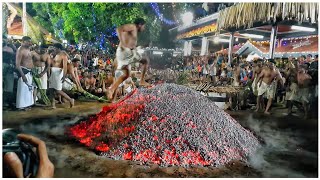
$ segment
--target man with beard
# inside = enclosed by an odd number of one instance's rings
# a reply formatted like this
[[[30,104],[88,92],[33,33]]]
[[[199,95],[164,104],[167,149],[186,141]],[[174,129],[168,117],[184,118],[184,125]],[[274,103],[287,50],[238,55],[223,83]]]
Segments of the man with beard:
[[[138,51],[139,48],[137,48],[138,32],[143,32],[145,28],[145,19],[139,18],[135,20],[134,24],[126,24],[121,26],[117,28],[117,32],[120,42],[116,52],[116,59],[115,61],[116,65],[115,76],[116,80],[107,91],[107,96],[109,100],[114,100],[115,93],[121,83],[125,81],[130,75],[131,68],[131,64],[139,62],[144,65],[142,73],[142,77],[140,81],[140,85],[146,87],[151,86],[145,80],[145,75],[147,68],[148,60],[142,58]]]
[[[62,85],[66,77],[67,71],[67,65],[69,56],[68,55],[65,51],[62,51],[62,45],[58,43],[54,44],[54,52],[51,53],[52,57],[51,66],[51,72],[49,80],[49,89],[53,89],[52,98],[52,108],[55,109],[55,98],[54,93],[55,93],[62,96],[63,98],[67,99],[70,103],[70,107],[71,109],[74,105],[74,99],[70,98],[67,94],[62,91]]]
[[[256,86],[259,85],[258,88],[258,92],[257,105],[260,104],[263,95],[268,99],[267,106],[264,112],[266,114],[270,114],[269,110],[271,106],[273,100],[275,96],[277,86],[277,81],[281,80],[282,87],[284,83],[281,75],[279,70],[275,68],[275,61],[272,59],[271,59],[267,66],[269,66],[268,67],[262,70],[256,82]],[[256,110],[257,111],[259,111],[258,106]]]
[[[28,108],[34,104],[33,91],[34,90],[32,73],[31,72],[33,67],[34,67],[32,59],[32,55],[30,49],[32,45],[31,38],[27,36],[23,36],[21,46],[18,48],[16,56],[16,68],[18,72],[19,77],[17,85],[17,87],[16,108],[22,110],[28,110],[31,108]]]

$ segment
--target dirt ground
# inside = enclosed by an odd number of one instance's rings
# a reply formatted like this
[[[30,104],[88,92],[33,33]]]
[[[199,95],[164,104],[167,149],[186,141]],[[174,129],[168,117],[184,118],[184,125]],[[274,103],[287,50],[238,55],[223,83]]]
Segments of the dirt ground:
[[[187,168],[181,167],[170,167],[164,168],[157,165],[141,165],[137,162],[121,160],[114,160],[100,156],[73,141],[66,138],[63,132],[65,125],[71,124],[80,119],[85,118],[100,111],[105,104],[96,102],[76,102],[76,106],[73,109],[67,108],[67,104],[63,105],[57,105],[57,109],[49,110],[43,107],[36,107],[29,111],[21,111],[3,110],[3,128],[16,128],[28,133],[36,135],[46,142],[50,158],[55,166],[55,177],[60,178],[64,177],[85,178],[98,178],[105,177],[116,178],[129,177],[133,178],[164,177],[187,177],[191,178],[202,177],[297,177],[317,177],[317,155],[315,160],[313,154],[317,153],[317,146],[318,138],[317,134],[318,120],[312,120],[304,121],[297,117],[291,118],[283,115],[283,109],[277,109],[273,110],[275,113],[269,117],[249,111],[237,112],[229,112],[233,117],[241,123],[244,127],[252,129],[260,136],[265,135],[261,128],[267,125],[263,122],[275,120],[276,124],[268,124],[267,128],[272,129],[273,125],[278,129],[289,133],[281,134],[275,138],[271,130],[267,132],[272,140],[279,143],[269,149],[276,149],[281,147],[283,141],[291,138],[290,132],[297,134],[302,128],[305,132],[303,136],[312,142],[303,144],[301,139],[296,144],[302,149],[310,151],[313,153],[310,157],[304,154],[301,156],[307,161],[303,164],[297,165],[297,169],[308,166],[302,173],[294,168],[287,171],[288,161],[292,161],[296,157],[284,157],[288,160],[282,164],[285,170],[275,174],[270,166],[263,165],[264,168],[256,168],[260,166],[246,164],[238,161],[230,162],[227,166],[217,168],[211,167],[191,167]],[[288,153],[281,153],[274,156],[270,162],[278,163],[279,156],[288,156]],[[292,149],[290,144],[282,147],[295,153],[296,146]],[[292,169],[296,174],[290,175]],[[252,120],[256,121],[254,125],[250,122]],[[264,171],[269,171],[274,173],[269,174]],[[269,154],[276,154],[274,151]],[[290,131],[286,131],[289,127]]]

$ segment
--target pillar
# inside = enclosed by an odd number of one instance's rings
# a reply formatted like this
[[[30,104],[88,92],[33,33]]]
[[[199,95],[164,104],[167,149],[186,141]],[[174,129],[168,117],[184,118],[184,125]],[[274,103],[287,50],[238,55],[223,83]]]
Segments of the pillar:
[[[203,37],[202,39],[201,50],[200,56],[201,54],[201,56],[209,54],[208,53],[208,43],[209,45],[208,38],[207,37]]]
[[[277,25],[273,25],[272,27],[270,41],[269,56],[270,59],[273,59],[274,57],[276,43],[277,35],[278,27]]]
[[[23,2],[23,10],[22,19],[23,31],[23,35],[26,36],[27,36],[27,23],[26,8],[26,2]]]
[[[188,46],[188,56],[190,56],[192,52],[192,40],[190,40]]]
[[[185,41],[184,44],[184,48],[183,53],[184,51],[184,56],[188,56],[188,45],[189,45],[188,41]]]
[[[228,57],[228,65],[230,65],[232,60],[232,54],[234,43],[234,32],[229,33],[231,34],[230,37],[229,42]]]

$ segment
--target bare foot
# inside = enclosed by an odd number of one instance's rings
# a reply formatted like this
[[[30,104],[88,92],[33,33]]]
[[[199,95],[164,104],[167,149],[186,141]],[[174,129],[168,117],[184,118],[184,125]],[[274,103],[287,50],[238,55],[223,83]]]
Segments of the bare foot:
[[[145,87],[146,88],[151,86],[152,85],[144,81],[142,81],[138,84],[141,86]]]
[[[260,109],[256,109],[255,112],[258,112],[259,110]]]
[[[265,111],[264,114],[270,115],[272,113]]]
[[[114,97],[113,96],[114,92],[110,90],[112,89],[108,88],[107,87],[106,92],[107,99],[113,101]]]
[[[74,105],[75,100],[73,99],[71,99],[70,103],[70,107],[71,109]]]
[[[56,109],[56,106],[53,106],[49,109]]]

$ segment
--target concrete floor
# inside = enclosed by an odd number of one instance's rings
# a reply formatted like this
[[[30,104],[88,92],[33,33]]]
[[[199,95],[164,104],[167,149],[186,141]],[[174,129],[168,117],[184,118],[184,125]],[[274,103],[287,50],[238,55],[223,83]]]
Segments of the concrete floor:
[[[3,110],[3,128],[16,128],[21,130],[26,133],[34,134],[42,139],[46,142],[50,158],[56,166],[55,177],[133,177],[318,177],[318,119],[313,119],[303,120],[301,114],[290,116],[285,116],[285,110],[281,108],[275,108],[272,110],[273,114],[269,116],[249,110],[245,111],[229,112],[241,125],[249,129],[264,142],[264,148],[258,152],[255,156],[250,157],[250,163],[246,164],[239,162],[230,162],[227,166],[218,168],[208,167],[193,167],[189,168],[175,167],[162,168],[156,165],[139,165],[139,163],[130,161],[113,160],[108,158],[99,156],[80,145],[66,138],[64,131],[65,126],[70,125],[81,119],[85,119],[90,115],[94,114],[100,111],[105,104],[96,102],[81,102],[77,101],[75,107],[71,109],[67,108],[68,104],[62,105],[57,105],[57,109],[53,110],[48,110],[43,107],[36,107],[26,112]]]

